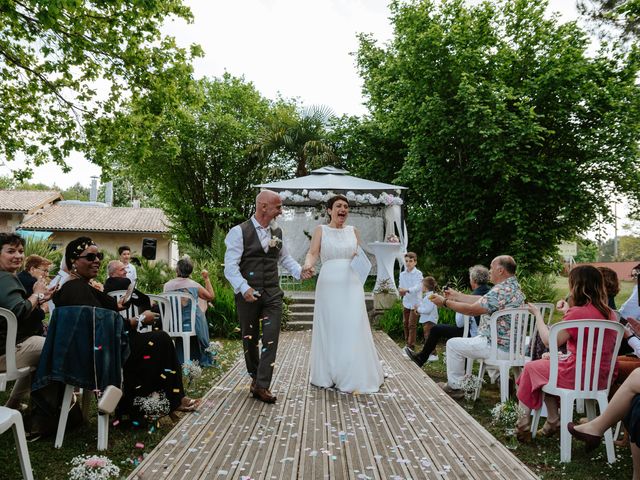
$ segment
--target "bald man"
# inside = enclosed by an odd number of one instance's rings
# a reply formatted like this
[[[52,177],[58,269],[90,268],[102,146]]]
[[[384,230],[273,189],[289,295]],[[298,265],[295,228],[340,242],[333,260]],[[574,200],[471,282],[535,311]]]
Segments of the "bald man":
[[[278,265],[280,264],[297,279],[310,277],[312,273],[308,271],[302,272],[301,266],[288,254],[283,241],[281,229],[273,222],[282,212],[282,202],[278,193],[268,190],[263,190],[256,196],[256,210],[254,215],[248,220],[230,230],[225,240],[226,248],[224,274],[234,289],[237,312],[242,334],[247,370],[252,379],[250,391],[254,398],[267,403],[275,403],[277,397],[269,391],[276,357],[282,312],[282,303],[283,293],[279,285]],[[259,349],[260,327],[262,320],[262,345]]]
[[[461,386],[465,372],[465,358],[484,359],[489,357],[491,347],[490,343],[491,335],[489,318],[494,312],[506,309],[523,307],[525,301],[525,297],[516,278],[516,262],[511,256],[503,255],[493,259],[489,269],[490,282],[494,284],[490,291],[481,297],[461,293],[451,289],[447,289],[444,297],[437,295],[431,300],[438,306],[449,308],[464,315],[475,316],[481,315],[477,336],[469,338],[451,338],[446,345],[447,382],[439,384],[452,398],[460,398],[464,396]],[[509,357],[510,329],[510,317],[503,316],[497,320],[498,344],[498,356]]]

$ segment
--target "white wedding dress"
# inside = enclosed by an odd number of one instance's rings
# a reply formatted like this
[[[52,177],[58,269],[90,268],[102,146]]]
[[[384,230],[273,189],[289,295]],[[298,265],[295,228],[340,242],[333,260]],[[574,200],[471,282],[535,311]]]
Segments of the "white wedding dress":
[[[314,385],[321,387],[333,387],[345,392],[373,393],[378,391],[384,380],[383,371],[375,348],[366,310],[363,287],[357,275],[350,265],[351,260],[357,249],[357,240],[352,225],[338,229],[323,225],[320,252],[322,264],[316,287],[312,336],[310,381]]]

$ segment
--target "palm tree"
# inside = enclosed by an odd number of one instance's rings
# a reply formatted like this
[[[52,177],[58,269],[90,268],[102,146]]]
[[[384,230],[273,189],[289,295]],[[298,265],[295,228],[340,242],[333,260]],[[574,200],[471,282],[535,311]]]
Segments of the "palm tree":
[[[271,122],[264,130],[259,142],[253,151],[271,162],[271,178],[280,178],[289,176],[291,170],[295,165],[295,177],[308,175],[309,168],[314,168],[326,165],[337,158],[327,140],[327,127],[329,120],[333,117],[333,113],[327,106],[315,106],[305,107],[299,110],[291,107],[291,105],[285,105],[277,110]]]

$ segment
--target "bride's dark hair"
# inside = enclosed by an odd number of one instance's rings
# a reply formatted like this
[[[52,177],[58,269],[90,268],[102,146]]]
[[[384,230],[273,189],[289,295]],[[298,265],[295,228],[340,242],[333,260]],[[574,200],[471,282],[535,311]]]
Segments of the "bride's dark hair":
[[[350,203],[349,202],[346,196],[339,194],[330,198],[327,202],[327,209],[332,209],[336,201],[341,200],[345,201],[348,205]]]

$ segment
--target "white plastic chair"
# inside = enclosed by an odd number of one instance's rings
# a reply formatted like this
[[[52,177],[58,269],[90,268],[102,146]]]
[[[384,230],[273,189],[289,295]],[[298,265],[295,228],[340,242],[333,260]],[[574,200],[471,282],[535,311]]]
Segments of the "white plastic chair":
[[[536,318],[532,318],[529,327],[529,331],[527,336],[526,343],[527,361],[530,361],[532,357],[532,349],[535,344],[536,339],[537,335],[537,325],[535,319]],[[533,303],[531,304],[539,309],[546,324],[549,325],[553,317],[553,314],[555,309],[555,305],[551,303]]]
[[[529,324],[534,318],[526,308],[500,310],[493,313],[490,318],[491,339],[490,344],[490,356],[486,359],[479,359],[480,364],[478,374],[479,383],[474,396],[474,401],[478,398],[481,388],[481,383],[486,369],[498,371],[500,379],[500,392],[501,402],[506,402],[509,397],[509,384],[510,372],[513,367],[519,369],[523,367],[526,360],[526,335],[529,330]],[[505,316],[510,316],[510,331],[509,344],[510,346],[508,358],[498,358],[497,333],[497,319]]]
[[[74,394],[75,386],[67,384],[65,387],[58,424],[54,446],[56,448],[61,448],[63,443],[69,412],[72,406],[72,401]],[[113,411],[106,411],[100,408],[100,403],[98,403],[98,419],[97,423],[98,429],[97,450],[106,450],[108,446],[109,418]],[[85,420],[88,415],[88,409],[91,397],[94,397],[93,392],[83,388],[82,395],[82,410]]]
[[[462,337],[465,338],[469,337],[470,327],[470,322],[475,322],[475,318],[467,315],[463,315],[463,333]],[[466,358],[466,374],[470,376],[472,373],[473,368],[474,360],[473,358]]]
[[[169,299],[161,295],[148,294],[149,299],[158,306],[160,319],[164,329],[164,324],[171,324],[171,319],[170,321],[171,313],[171,303]]]
[[[10,428],[12,428],[23,477],[26,480],[33,480],[33,476],[22,418],[20,412],[0,405],[0,434],[4,433]]]
[[[572,320],[560,322],[551,326],[549,334],[550,360],[550,375],[548,384],[542,387],[543,394],[554,395],[560,397],[560,462],[567,462],[571,461],[571,436],[567,429],[567,425],[572,419],[575,399],[584,399],[589,420],[595,418],[595,402],[597,402],[600,412],[604,411],[608,404],[608,396],[616,361],[617,353],[619,349],[623,335],[624,328],[619,322],[604,320]],[[567,329],[578,329],[576,351],[576,358],[581,360],[576,362],[575,377],[575,389],[570,389],[557,387],[558,365],[558,350],[557,339],[559,332]],[[616,337],[605,388],[599,389],[598,384],[602,358],[602,349],[606,330],[615,331]],[[604,433],[608,462],[615,463],[615,454],[611,428]],[[534,412],[533,421],[531,426],[532,436],[535,437],[540,417],[540,409]],[[584,362],[580,359],[584,357],[585,347],[587,352],[595,352],[595,356],[587,354]]]
[[[17,368],[16,357],[17,320],[12,311],[4,308],[0,308],[0,316],[4,317],[7,325],[7,333],[5,351],[5,359],[6,371],[0,374],[0,391],[5,391],[7,387],[7,382],[13,381],[26,376],[30,375],[34,368],[28,366]]]
[[[159,295],[169,301],[170,307],[170,315],[166,315],[162,317],[163,330],[167,332],[172,338],[181,338],[183,347],[184,362],[190,361],[190,338],[196,335],[195,328],[197,301],[191,294],[183,292],[166,292]],[[187,304],[190,301],[189,319],[190,331],[183,331],[183,304]]]
[[[118,312],[122,317],[126,320],[137,317],[140,313],[137,306],[132,303],[125,309]],[[116,290],[108,293],[108,295],[113,296],[118,302],[126,292],[126,290]],[[150,326],[145,327],[146,331],[150,331]]]

